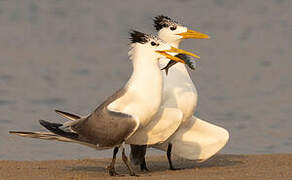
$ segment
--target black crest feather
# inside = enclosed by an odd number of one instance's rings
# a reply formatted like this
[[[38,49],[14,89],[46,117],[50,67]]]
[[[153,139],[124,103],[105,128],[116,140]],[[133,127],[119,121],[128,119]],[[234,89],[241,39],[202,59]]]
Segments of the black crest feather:
[[[159,16],[154,17],[153,22],[154,20],[154,26],[156,29],[158,31],[164,27],[168,27],[172,21],[169,17],[163,15],[159,15]]]
[[[144,43],[148,42],[148,38],[147,34],[134,30],[131,30],[130,33],[130,39],[132,43],[140,43],[144,44]]]

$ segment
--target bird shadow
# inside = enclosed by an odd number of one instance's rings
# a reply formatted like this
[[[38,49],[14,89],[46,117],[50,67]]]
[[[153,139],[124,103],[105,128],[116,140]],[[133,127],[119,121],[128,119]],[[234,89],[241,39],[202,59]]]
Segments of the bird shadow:
[[[244,163],[244,155],[215,155],[215,156],[201,163],[191,160],[187,160],[175,157],[173,159],[173,163],[175,167],[181,170],[192,169],[196,168],[197,169],[201,169],[217,167],[225,167],[236,166]],[[89,160],[90,162],[85,164],[73,166],[68,166],[64,169],[71,172],[92,172],[106,174],[107,172],[106,166],[110,164],[110,160]],[[147,158],[147,163],[148,167],[152,173],[157,172],[165,171],[169,170],[168,162],[166,156],[165,158],[160,156],[158,157],[153,157]],[[121,160],[118,160],[115,166],[118,173],[124,174],[124,175],[128,173],[127,169]],[[133,169],[140,174],[146,175],[149,173],[144,173],[139,171],[139,167],[137,166]]]
[[[73,171],[78,171],[93,172],[104,172],[106,171],[106,167],[90,166],[70,166],[66,167],[66,170]]]
[[[78,165],[78,164],[74,166],[67,166],[66,165],[65,170],[70,171],[76,171],[93,172],[104,172],[106,171],[106,167],[107,163],[109,166],[110,161],[102,160],[86,160],[85,159],[86,163],[82,163],[82,165]]]
[[[244,163],[243,160],[244,156],[242,155],[216,155],[211,158],[203,162],[199,162],[192,160],[188,160],[180,158],[173,158],[173,163],[174,167],[179,169],[181,170],[185,169],[189,169],[200,168],[198,169],[205,168],[222,167],[226,167],[239,165]],[[148,165],[152,172],[167,170],[169,170],[169,166],[165,156],[165,161],[157,161],[154,159],[148,160]]]
[[[64,170],[71,172],[78,173],[95,173],[99,174],[103,176],[107,176],[108,174],[107,166],[109,166],[111,161],[112,160],[106,159],[98,159],[94,160],[86,160],[86,162],[85,163],[77,164],[73,166],[66,166]],[[124,176],[124,175],[128,175],[128,171],[126,167],[123,162],[119,159],[117,159],[115,166],[116,171],[121,175]],[[136,172],[138,172],[137,169]]]

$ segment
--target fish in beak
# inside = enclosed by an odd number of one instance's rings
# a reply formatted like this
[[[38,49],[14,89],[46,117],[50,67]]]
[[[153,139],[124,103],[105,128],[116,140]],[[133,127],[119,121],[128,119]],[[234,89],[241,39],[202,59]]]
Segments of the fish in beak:
[[[180,58],[179,56],[174,56],[169,54],[168,52],[173,53],[179,54],[183,54],[191,56],[198,58],[200,58],[199,56],[190,52],[180,49],[172,47],[170,48],[172,49],[165,50],[155,51],[158,53],[164,56],[169,59],[173,60],[177,62],[180,62],[186,64],[185,60]]]
[[[179,57],[179,58],[184,60],[186,65],[191,69],[194,70],[195,68],[195,67],[192,61],[191,57],[184,54],[178,54],[174,56],[178,57]],[[168,71],[171,67],[177,63],[176,61],[170,60],[166,66],[161,69],[161,70],[165,70],[166,75],[168,75]]]

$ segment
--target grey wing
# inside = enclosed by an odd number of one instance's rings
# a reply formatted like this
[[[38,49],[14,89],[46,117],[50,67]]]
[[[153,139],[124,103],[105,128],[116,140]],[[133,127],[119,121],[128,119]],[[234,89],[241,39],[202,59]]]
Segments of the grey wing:
[[[100,146],[98,147],[112,147],[120,144],[132,134],[134,133],[138,126],[138,120],[132,116],[128,114],[111,110],[110,111],[105,105],[102,109],[98,109],[85,119],[81,121],[77,124],[71,127],[74,131],[78,133],[80,137],[86,141],[95,144]]]

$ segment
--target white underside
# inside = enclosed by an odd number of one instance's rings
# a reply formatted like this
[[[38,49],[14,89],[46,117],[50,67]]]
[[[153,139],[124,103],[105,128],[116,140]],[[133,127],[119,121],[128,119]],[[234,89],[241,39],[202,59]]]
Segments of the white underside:
[[[202,120],[198,118],[193,116],[193,117],[183,123],[175,134],[171,136],[171,138],[161,144],[158,144],[152,147],[160,149],[167,152],[167,147],[170,142],[172,145],[172,154],[176,155],[180,157],[192,160],[196,160],[203,161],[209,158],[215,154],[224,147],[227,142],[229,138],[229,134],[228,131],[220,127]]]
[[[179,125],[182,118],[182,113],[178,110],[174,109],[174,110],[161,108],[163,84],[162,74],[158,64],[158,59],[152,59],[147,51],[139,50],[138,45],[135,51],[130,52],[133,62],[133,73],[125,88],[125,93],[120,97],[107,106],[108,110],[127,114],[133,117],[138,125],[134,132],[125,139],[127,143],[136,144],[155,144],[166,140],[169,136],[175,132]],[[167,126],[170,129],[168,133],[162,133]],[[171,121],[165,121],[171,117],[169,116],[176,117]],[[161,115],[162,119],[157,116]]]
[[[168,76],[164,75],[164,83],[163,100],[162,104],[166,107],[176,108],[180,109],[183,113],[183,119],[181,124],[176,132],[167,140],[161,144],[153,146],[152,147],[160,149],[166,151],[169,143],[173,144],[172,145],[172,154],[188,159],[197,160],[203,161],[209,158],[222,149],[229,139],[229,135],[228,131],[220,127],[199,119],[199,118],[193,116],[194,111],[195,112],[197,104],[197,99],[198,95],[195,86],[192,81],[186,68],[185,65],[178,63],[169,69]],[[160,61],[161,68],[166,65],[167,61]]]
[[[197,104],[197,91],[192,81],[184,64],[180,63],[177,63],[169,69],[168,75],[166,75],[163,71],[163,83],[164,81],[163,98],[162,104],[164,107],[175,108],[179,109],[183,112],[184,118],[183,116],[183,121],[187,119],[192,116],[196,108]],[[169,61],[167,60],[161,60],[160,63],[160,67],[164,67],[164,65]]]

